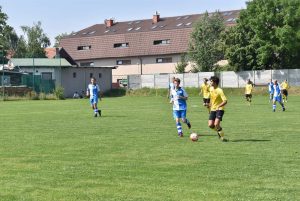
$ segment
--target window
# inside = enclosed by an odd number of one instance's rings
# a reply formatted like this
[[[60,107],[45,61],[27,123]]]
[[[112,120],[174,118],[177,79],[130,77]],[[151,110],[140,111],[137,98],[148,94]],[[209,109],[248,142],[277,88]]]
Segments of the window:
[[[111,30],[107,30],[103,33],[107,33]]]
[[[73,78],[76,78],[76,72],[73,72]]]
[[[137,27],[137,28],[134,29],[137,30],[141,29],[141,27]]]
[[[129,47],[129,43],[116,43],[115,45],[114,43],[114,48],[124,48]]]
[[[96,32],[96,31],[92,31],[87,34],[92,35]]]
[[[171,63],[172,61],[172,57],[168,57],[164,58],[156,58],[156,63]]]
[[[130,65],[131,64],[131,60],[117,60],[116,63],[118,65]]]
[[[84,67],[93,67],[94,66],[94,62],[83,62],[79,64],[81,65],[79,66]]]
[[[153,25],[151,29],[153,29],[157,28],[157,25],[154,25],[154,27]]]
[[[90,78],[94,77],[93,76],[93,73],[90,73]]]
[[[42,79],[45,80],[52,80],[52,73],[50,72],[42,72]]]
[[[178,27],[182,25],[184,23],[180,23],[176,25]]]
[[[83,46],[79,46],[78,45],[77,50],[90,50],[91,49],[91,45],[84,45]]]
[[[188,26],[192,24],[192,23],[193,22],[189,22],[184,25]]]
[[[130,31],[134,28],[128,28],[127,31]]]
[[[164,40],[155,40],[153,43],[153,45],[165,45],[170,44],[170,39],[166,39]]]
[[[98,76],[100,79],[102,77],[102,73],[99,73]]]

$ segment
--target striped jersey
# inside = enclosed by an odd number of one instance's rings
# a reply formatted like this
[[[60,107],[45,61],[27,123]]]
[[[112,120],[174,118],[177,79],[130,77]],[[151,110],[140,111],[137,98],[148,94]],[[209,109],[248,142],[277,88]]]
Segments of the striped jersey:
[[[93,97],[98,97],[98,95],[100,91],[99,85],[98,84],[92,85],[94,84],[89,84],[87,90],[88,91],[90,95],[90,99],[95,98]]]
[[[274,91],[273,84],[274,86],[273,82],[269,82],[271,83],[268,83],[269,93],[272,93],[273,95]]]
[[[185,110],[187,109],[187,105],[186,100],[177,98],[180,96],[187,97],[188,97],[188,95],[183,88],[179,87],[178,89],[175,89],[170,92],[172,92],[173,106],[173,110]]]
[[[273,85],[274,93],[274,97],[280,97],[281,95],[281,86],[280,88],[279,84],[275,85]]]

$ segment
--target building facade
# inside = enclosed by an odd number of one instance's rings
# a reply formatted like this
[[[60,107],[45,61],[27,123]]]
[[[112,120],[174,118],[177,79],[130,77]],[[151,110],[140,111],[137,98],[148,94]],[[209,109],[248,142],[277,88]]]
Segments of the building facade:
[[[194,24],[199,20],[203,14],[189,15],[163,18],[157,13],[150,19],[129,21],[125,22],[117,22],[111,19],[105,20],[103,24],[97,24],[74,33],[66,37],[62,38],[60,44],[79,65],[80,67],[107,66],[113,66],[117,64],[118,68],[113,70],[114,83],[117,78],[125,75],[138,74],[147,74],[174,73],[176,64],[180,61],[181,55],[187,52],[188,48],[189,40]],[[226,26],[234,26],[239,15],[239,10],[221,12]],[[190,65],[187,69],[189,72]]]

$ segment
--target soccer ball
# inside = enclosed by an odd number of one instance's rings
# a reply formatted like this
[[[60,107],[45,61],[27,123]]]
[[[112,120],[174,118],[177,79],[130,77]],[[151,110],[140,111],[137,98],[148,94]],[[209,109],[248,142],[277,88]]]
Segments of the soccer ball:
[[[198,141],[198,139],[199,137],[197,133],[192,133],[191,135],[190,133],[190,138],[193,142]]]

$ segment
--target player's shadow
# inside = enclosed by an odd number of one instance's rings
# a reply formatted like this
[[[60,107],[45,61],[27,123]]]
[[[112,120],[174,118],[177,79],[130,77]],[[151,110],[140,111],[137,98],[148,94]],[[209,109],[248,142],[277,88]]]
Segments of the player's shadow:
[[[217,135],[209,134],[201,134],[198,136],[203,137],[201,136],[210,137],[217,137]]]
[[[230,140],[230,142],[267,142],[272,140],[264,140],[250,139],[239,139],[235,140]]]

